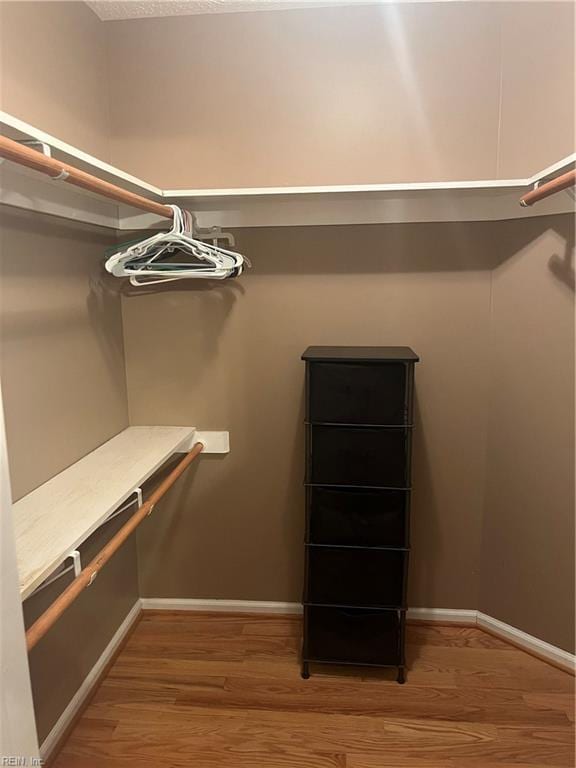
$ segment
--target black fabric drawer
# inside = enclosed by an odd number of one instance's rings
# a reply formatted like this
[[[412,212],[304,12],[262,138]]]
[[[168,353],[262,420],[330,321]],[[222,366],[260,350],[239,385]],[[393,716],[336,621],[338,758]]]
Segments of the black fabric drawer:
[[[305,608],[305,618],[307,639],[304,649],[304,658],[309,661],[339,662],[365,664],[397,665],[402,663],[401,656],[401,633],[400,614],[396,611],[379,611],[363,609],[330,608],[310,606]]]
[[[321,485],[353,485],[401,488],[409,486],[409,476],[410,430],[401,428],[386,429],[382,428],[318,426],[309,426],[309,473],[308,482]]]
[[[407,551],[396,550],[330,547],[307,545],[308,570],[305,599],[306,603],[353,606],[392,607],[403,607],[405,566],[407,560]]]
[[[384,363],[378,364],[356,363],[312,363],[310,366],[308,420],[314,422],[390,425],[398,425],[406,423],[409,413],[406,399],[407,385],[407,366],[402,363]]]
[[[408,532],[409,492],[398,490],[377,490],[310,487],[307,494],[308,504],[308,528],[307,539],[309,543],[322,544],[345,544],[349,545],[402,547],[407,544]]]

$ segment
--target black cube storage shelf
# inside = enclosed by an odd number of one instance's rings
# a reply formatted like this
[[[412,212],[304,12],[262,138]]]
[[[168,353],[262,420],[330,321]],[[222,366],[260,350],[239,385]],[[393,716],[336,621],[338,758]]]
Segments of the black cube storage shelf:
[[[404,644],[410,527],[411,469],[414,365],[420,358],[408,347],[309,347],[302,357],[306,364],[306,516],[303,655],[301,676],[308,678],[310,662],[398,668],[398,683],[405,680]]]

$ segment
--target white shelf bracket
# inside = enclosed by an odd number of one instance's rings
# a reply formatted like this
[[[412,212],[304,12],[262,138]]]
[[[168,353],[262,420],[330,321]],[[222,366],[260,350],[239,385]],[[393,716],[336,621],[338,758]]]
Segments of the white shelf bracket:
[[[82,569],[81,562],[81,556],[79,551],[75,549],[70,553],[69,557],[71,557],[73,562],[72,566],[74,572],[74,576],[77,577],[80,575]]]
[[[139,486],[131,492],[136,495],[136,497],[122,505],[121,507],[116,510],[104,520],[99,528],[105,525],[116,517],[121,514],[135,504],[137,504],[137,508],[141,507],[143,502],[143,497],[142,490]]]
[[[72,558],[72,564],[64,568],[57,573],[47,579],[43,582],[32,592],[30,596],[35,595],[49,586],[58,580],[63,576],[73,571],[75,579],[79,575],[82,569],[80,553],[76,548],[69,553],[65,559]]]

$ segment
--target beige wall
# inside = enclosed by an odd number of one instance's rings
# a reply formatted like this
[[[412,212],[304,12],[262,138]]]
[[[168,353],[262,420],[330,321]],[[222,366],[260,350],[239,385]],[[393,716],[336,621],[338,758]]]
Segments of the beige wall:
[[[574,648],[574,226],[571,216],[508,223],[501,228],[501,247],[506,257],[493,273],[490,354],[491,383],[488,416],[487,472],[481,583],[479,610],[570,651]]]
[[[131,172],[164,187],[217,187],[400,182],[526,176],[574,151],[574,6],[564,2],[394,4],[103,22],[82,2],[27,2],[0,0],[0,100],[2,109]]]
[[[113,235],[103,230],[4,207],[0,211],[0,359],[10,469],[14,499],[19,498],[127,426],[128,416],[124,366],[121,309],[117,286],[102,278],[102,254],[113,241]],[[114,560],[89,591],[82,596],[34,650],[30,657],[33,693],[40,741],[45,737],[97,659],[138,596],[135,546],[132,541]],[[65,582],[61,582],[25,602],[25,617],[28,622],[52,601]],[[112,527],[86,544],[84,561],[112,531]]]
[[[530,175],[574,151],[574,9],[568,3],[452,3],[395,4],[107,22],[111,71],[112,159],[132,172],[170,188],[345,184],[475,179]]]
[[[499,78],[498,31],[488,5],[448,3],[331,8],[189,17],[109,23],[110,64],[117,74],[111,82],[112,159],[166,187],[218,187],[361,183],[491,177],[495,176]]]
[[[59,2],[44,1],[35,2],[0,0],[0,108],[33,125],[104,160],[109,160],[109,129],[108,69],[107,65],[105,27],[85,3],[69,1]]]
[[[516,2],[501,5],[502,23],[502,97],[499,154],[499,176],[506,178],[523,177],[527,172],[533,173],[576,151],[575,128],[576,59],[575,54],[575,4],[571,2]]]
[[[125,296],[123,306],[131,423],[194,424],[210,429],[230,429],[232,450],[228,457],[203,457],[139,538],[141,589],[144,596],[298,601],[301,595],[303,538],[303,394],[304,366],[299,357],[309,344],[409,344],[423,357],[416,374],[417,408],[413,525],[414,555],[410,583],[412,605],[470,608],[476,605],[483,492],[490,285],[494,229],[480,224],[245,229],[237,232],[238,244],[255,265],[242,279],[206,288],[189,284],[164,292]]]
[[[102,279],[102,259],[104,251],[113,241],[112,235],[103,230],[4,207],[1,212],[1,353],[3,392],[7,405],[5,413],[13,494],[18,499],[116,433],[127,424],[127,400],[123,358],[120,300],[114,282]]]

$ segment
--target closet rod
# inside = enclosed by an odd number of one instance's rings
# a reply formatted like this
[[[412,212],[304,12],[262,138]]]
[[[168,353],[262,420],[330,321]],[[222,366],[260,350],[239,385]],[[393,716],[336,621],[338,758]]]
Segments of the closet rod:
[[[0,136],[0,157],[40,172],[55,180],[59,180],[82,188],[127,205],[147,211],[166,218],[173,218],[173,212],[171,208],[126,190],[78,169],[68,164],[45,155],[38,151],[6,137]]]
[[[576,170],[572,170],[537,187],[522,197],[520,201],[520,206],[527,207],[558,192],[565,190],[576,185]]]
[[[152,511],[155,505],[165,494],[204,448],[202,443],[198,442],[193,447],[136,512],[109,541],[102,549],[26,632],[26,641],[29,652],[56,622],[64,612],[86,587],[91,585],[97,574],[137,527]]]

